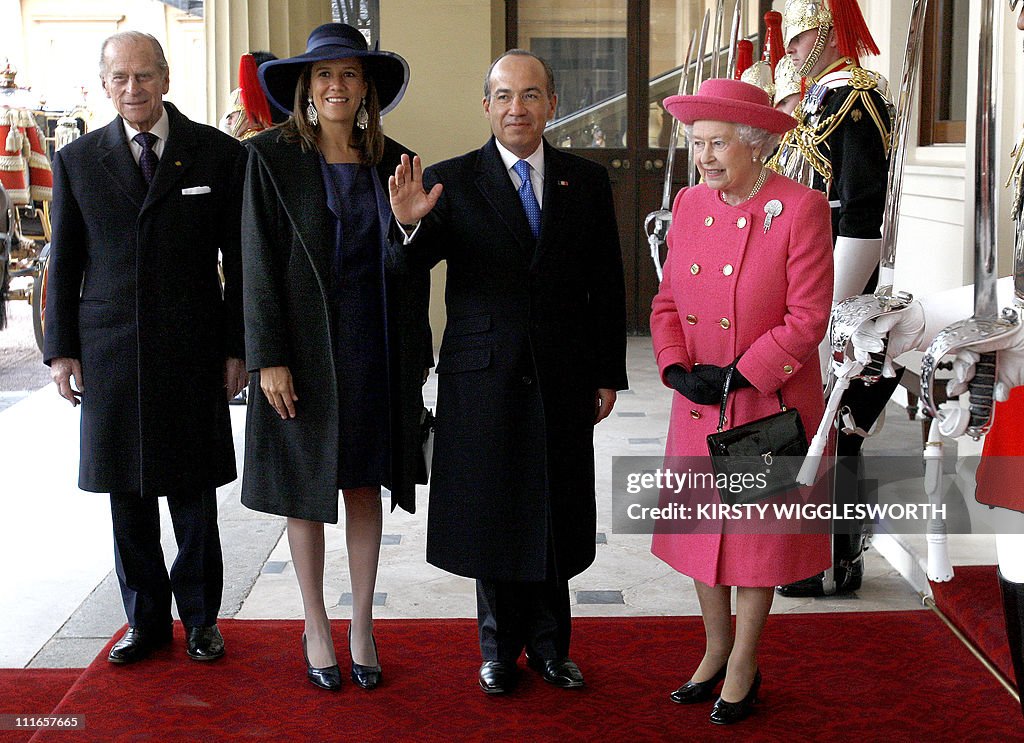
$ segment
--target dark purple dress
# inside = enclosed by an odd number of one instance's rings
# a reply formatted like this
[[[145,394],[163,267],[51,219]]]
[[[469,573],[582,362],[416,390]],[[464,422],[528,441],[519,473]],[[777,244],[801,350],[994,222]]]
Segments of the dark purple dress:
[[[353,163],[328,164],[322,160],[329,209],[334,214],[335,238],[329,301],[332,313],[332,338],[339,403],[339,437],[338,488],[350,488],[381,485],[384,479],[389,444],[386,339],[382,241],[374,181],[369,167]]]

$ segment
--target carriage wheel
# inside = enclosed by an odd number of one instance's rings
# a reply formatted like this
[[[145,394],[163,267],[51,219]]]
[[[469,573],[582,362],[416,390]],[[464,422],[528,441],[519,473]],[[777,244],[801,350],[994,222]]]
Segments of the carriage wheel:
[[[32,291],[32,308],[34,332],[38,348],[42,351],[44,338],[47,292],[48,268],[48,261],[50,246],[48,242],[39,255]]]

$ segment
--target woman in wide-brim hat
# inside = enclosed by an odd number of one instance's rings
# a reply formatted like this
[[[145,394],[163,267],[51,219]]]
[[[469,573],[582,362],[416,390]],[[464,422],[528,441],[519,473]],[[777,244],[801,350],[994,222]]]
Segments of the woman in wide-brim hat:
[[[426,310],[430,284],[427,272],[396,268],[386,257],[392,217],[385,185],[407,149],[382,134],[380,114],[394,107],[407,87],[408,65],[396,54],[369,49],[361,33],[344,24],[325,24],[312,31],[304,54],[261,64],[258,75],[271,103],[291,114],[286,122],[248,140],[250,152],[243,203],[243,286],[248,365],[253,374],[249,397],[242,502],[250,508],[287,517],[289,544],[303,602],[305,622],[302,644],[309,681],[323,689],[338,690],[342,682],[324,601],[325,524],[338,522],[338,489],[345,500],[345,530],[352,599],[352,620],[348,630],[352,681],[366,689],[375,688],[382,676],[373,630],[372,608],[382,529],[381,485],[391,490],[391,503],[413,513],[416,474],[420,455],[419,425],[425,368],[432,364]]]
[[[669,97],[663,105],[685,125],[703,183],[680,191],[673,205],[664,278],[652,305],[651,328],[656,359],[665,384],[675,389],[666,453],[668,457],[708,457],[707,435],[717,430],[727,367],[734,366],[727,405],[728,428],[779,413],[778,391],[787,406],[797,408],[806,431],[815,431],[824,408],[817,352],[830,312],[832,277],[830,209],[823,195],[766,169],[763,164],[779,136],[797,122],[773,108],[764,90],[737,80],[714,79],[704,82],[696,95]],[[652,552],[677,570],[693,578],[706,630],[706,649],[690,680],[670,695],[673,702],[688,704],[714,700],[719,684],[723,684],[709,719],[723,725],[743,719],[750,711],[762,682],[756,652],[777,585],[818,573],[829,566],[829,535],[792,533],[792,525],[776,522],[699,520],[688,525],[660,523],[652,541]],[[717,488],[682,493],[688,504],[720,503]],[[737,586],[735,633],[731,623],[731,586]]]

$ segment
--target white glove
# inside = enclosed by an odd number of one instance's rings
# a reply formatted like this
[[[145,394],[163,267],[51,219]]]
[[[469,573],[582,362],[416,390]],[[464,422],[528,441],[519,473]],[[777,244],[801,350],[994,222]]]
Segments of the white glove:
[[[854,350],[855,359],[862,364],[870,363],[870,354],[886,351],[882,371],[883,377],[895,377],[893,360],[907,351],[918,349],[923,340],[925,325],[925,313],[920,301],[914,300],[903,309],[892,311],[862,323],[852,335],[851,340]],[[884,345],[888,338],[888,346]]]
[[[996,381],[992,395],[996,401],[1006,402],[1013,387],[1024,385],[1024,323],[1019,323],[1013,331],[996,340],[980,342],[957,353],[953,363],[954,378],[947,385],[947,394],[952,397],[962,394],[968,387],[975,374],[975,367],[982,353],[997,352]]]

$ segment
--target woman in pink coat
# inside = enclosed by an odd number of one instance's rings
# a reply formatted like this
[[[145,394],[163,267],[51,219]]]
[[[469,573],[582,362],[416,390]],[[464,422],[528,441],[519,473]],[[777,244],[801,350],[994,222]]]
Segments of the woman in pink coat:
[[[774,110],[764,90],[737,80],[714,79],[704,82],[697,95],[668,97],[664,107],[686,126],[703,183],[680,191],[675,200],[663,281],[653,303],[651,322],[654,350],[664,383],[676,389],[665,457],[708,457],[706,436],[717,429],[726,368],[735,363],[726,410],[728,427],[743,424],[779,412],[779,391],[786,405],[798,409],[806,432],[816,431],[824,406],[817,347],[824,336],[831,305],[833,274],[830,210],[823,195],[766,169],[763,164],[780,135],[797,124],[790,116]],[[773,588],[820,572],[830,566],[829,534],[770,533],[771,526],[704,521],[694,533],[655,533],[651,552],[694,580],[706,631],[706,650],[690,680],[670,696],[676,703],[710,702],[719,683],[725,681],[711,715],[711,722],[727,725],[748,715],[761,683],[756,657],[760,636],[773,600]],[[733,634],[731,619],[731,586],[737,586],[736,629]],[[795,531],[775,524],[775,532]]]

